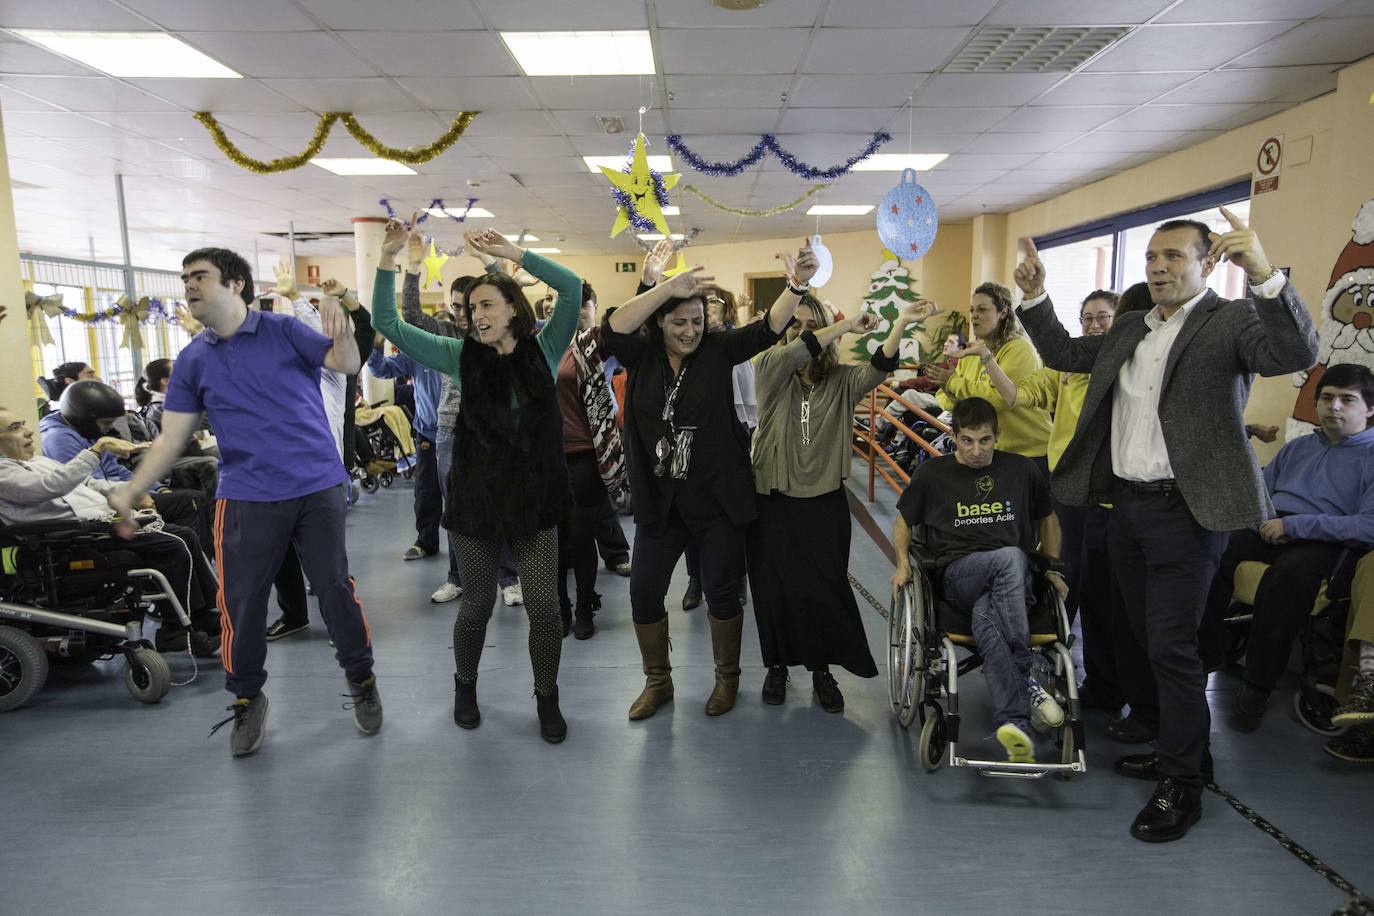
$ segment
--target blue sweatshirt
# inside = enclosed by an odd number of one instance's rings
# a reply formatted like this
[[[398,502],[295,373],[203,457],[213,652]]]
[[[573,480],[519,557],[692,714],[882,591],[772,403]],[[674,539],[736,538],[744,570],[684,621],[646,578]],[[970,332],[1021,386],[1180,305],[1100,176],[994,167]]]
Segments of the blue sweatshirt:
[[[367,368],[379,379],[391,379],[410,376],[414,379],[415,397],[414,431],[432,442],[436,437],[437,427],[437,408],[442,380],[440,373],[420,364],[403,352],[387,358],[381,349],[374,349],[367,359]]]
[[[1288,442],[1264,469],[1264,479],[1277,511],[1283,515],[1285,533],[1295,539],[1335,541],[1374,544],[1374,428],[1370,428],[1333,445],[1321,430]]]
[[[59,412],[53,412],[43,417],[38,424],[43,454],[60,463],[68,463],[82,451],[95,444],[68,425]],[[93,478],[117,481],[128,481],[132,475],[130,471],[118,462],[114,455],[104,451],[100,456],[99,468],[89,476]]]

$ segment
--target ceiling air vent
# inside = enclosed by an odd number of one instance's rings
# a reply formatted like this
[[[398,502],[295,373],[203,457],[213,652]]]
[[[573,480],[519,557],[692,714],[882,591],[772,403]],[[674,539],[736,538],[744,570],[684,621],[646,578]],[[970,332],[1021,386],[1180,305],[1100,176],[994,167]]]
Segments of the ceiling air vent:
[[[977,31],[951,62],[942,69],[944,73],[1070,73],[1130,32],[1127,27],[987,27]]]

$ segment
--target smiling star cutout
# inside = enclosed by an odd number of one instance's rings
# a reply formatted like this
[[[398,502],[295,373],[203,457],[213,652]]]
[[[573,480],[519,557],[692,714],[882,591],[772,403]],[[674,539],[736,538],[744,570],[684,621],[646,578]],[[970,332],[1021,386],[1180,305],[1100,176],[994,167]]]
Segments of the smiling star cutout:
[[[666,236],[670,233],[662,213],[655,186],[659,181],[664,191],[672,189],[680,179],[680,174],[668,174],[655,178],[647,163],[647,138],[641,133],[636,136],[633,147],[631,169],[629,173],[602,166],[601,170],[614,187],[625,195],[637,215],[650,222],[657,231]],[[609,236],[614,237],[633,224],[630,214],[622,203]],[[644,231],[649,231],[642,226],[636,226]]]
[[[441,254],[436,250],[435,241],[431,239],[429,245],[429,253],[422,261],[426,268],[426,278],[423,285],[428,286],[431,281],[443,286],[442,273],[442,268],[449,258],[447,254]]]

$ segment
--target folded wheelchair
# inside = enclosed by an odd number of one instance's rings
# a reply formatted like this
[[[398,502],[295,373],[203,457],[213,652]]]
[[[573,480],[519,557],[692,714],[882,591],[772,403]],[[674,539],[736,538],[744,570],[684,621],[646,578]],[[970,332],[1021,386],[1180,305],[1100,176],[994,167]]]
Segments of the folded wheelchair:
[[[18,709],[35,696],[47,680],[50,661],[76,665],[121,655],[125,658],[124,685],[138,702],[159,703],[173,685],[169,663],[142,636],[143,617],[155,601],[166,601],[185,628],[191,624],[182,601],[161,571],[144,567],[136,553],[109,548],[110,525],[103,522],[54,521],[0,526],[0,713]]]
[[[1346,621],[1350,609],[1351,585],[1355,566],[1364,554],[1364,549],[1346,548],[1320,589],[1299,636],[1301,670],[1298,689],[1293,698],[1294,711],[1299,721],[1312,732],[1329,738],[1343,734],[1347,728],[1332,724],[1331,719],[1338,706],[1334,685],[1338,675],[1344,648]],[[1238,564],[1234,575],[1232,601],[1222,622],[1222,651],[1227,664],[1240,664],[1248,648],[1255,598],[1270,564],[1257,561],[1244,561]]]
[[[920,721],[919,754],[924,769],[933,772],[945,764],[976,769],[989,776],[1039,778],[1051,773],[1062,780],[1087,771],[1070,627],[1064,605],[1045,574],[1061,568],[1058,561],[1035,553],[1029,556],[1035,581],[1034,604],[1029,613],[1030,643],[1036,666],[1045,672],[1044,687],[1065,711],[1064,723],[1053,730],[1059,762],[1012,763],[1006,760],[983,760],[962,756],[960,743],[959,679],[982,665],[972,633],[970,617],[942,599],[939,592],[940,566],[918,545],[912,545],[912,581],[894,595],[889,615],[888,683],[890,703],[903,729]]]

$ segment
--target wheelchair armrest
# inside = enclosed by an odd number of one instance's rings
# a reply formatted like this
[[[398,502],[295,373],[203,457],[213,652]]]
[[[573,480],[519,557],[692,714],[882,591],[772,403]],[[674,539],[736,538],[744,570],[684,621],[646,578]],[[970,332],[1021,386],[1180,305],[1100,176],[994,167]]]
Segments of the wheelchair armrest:
[[[11,544],[66,540],[92,536],[105,537],[111,532],[110,523],[96,520],[50,520],[46,521],[0,525],[0,542]]]
[[[1029,554],[1030,563],[1038,576],[1043,576],[1051,571],[1063,574],[1066,568],[1062,559],[1050,556],[1038,551],[1034,551]]]
[[[913,562],[922,569],[933,572],[939,569],[940,565],[935,558],[934,554],[924,545],[917,541],[913,541],[910,548],[910,555]]]

